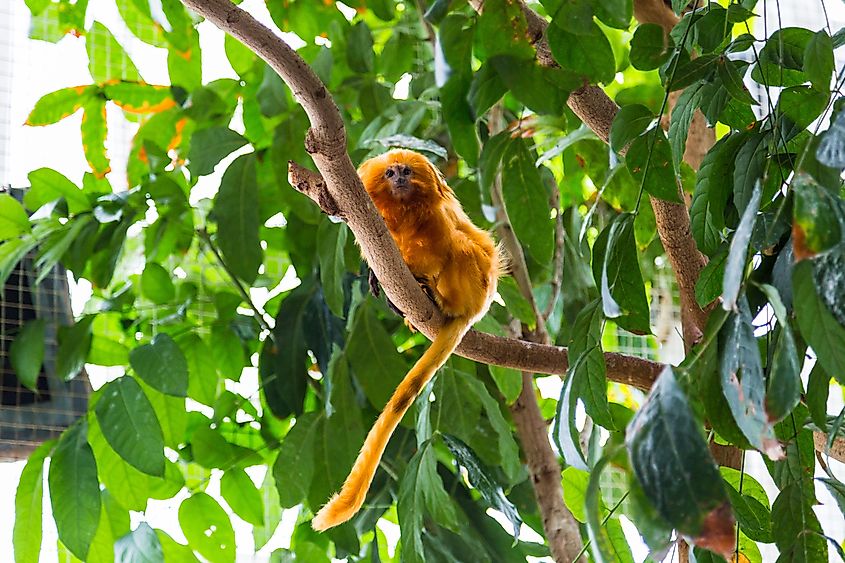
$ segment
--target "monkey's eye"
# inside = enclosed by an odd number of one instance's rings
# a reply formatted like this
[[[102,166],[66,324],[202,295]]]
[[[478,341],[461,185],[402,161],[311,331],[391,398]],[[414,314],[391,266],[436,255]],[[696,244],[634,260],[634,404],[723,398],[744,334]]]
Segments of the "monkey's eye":
[[[409,176],[411,173],[411,168],[407,166],[403,167],[401,172],[403,176]]]
[[[385,175],[387,178],[391,178],[395,174],[394,170],[389,168],[389,169],[386,170]]]

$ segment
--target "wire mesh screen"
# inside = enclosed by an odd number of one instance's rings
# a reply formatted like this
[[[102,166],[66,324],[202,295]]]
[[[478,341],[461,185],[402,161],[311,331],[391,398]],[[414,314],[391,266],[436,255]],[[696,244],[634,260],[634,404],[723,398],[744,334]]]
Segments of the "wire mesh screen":
[[[84,371],[73,380],[66,382],[56,378],[57,334],[59,327],[73,322],[66,271],[60,267],[53,268],[43,280],[36,284],[34,255],[27,255],[14,269],[3,287],[0,297],[0,462],[24,458],[41,442],[57,436],[86,411],[90,387]],[[22,385],[13,367],[10,354],[15,337],[26,324],[37,321],[44,322],[44,359],[35,381],[34,390]],[[11,189],[11,194],[19,199],[23,191]]]

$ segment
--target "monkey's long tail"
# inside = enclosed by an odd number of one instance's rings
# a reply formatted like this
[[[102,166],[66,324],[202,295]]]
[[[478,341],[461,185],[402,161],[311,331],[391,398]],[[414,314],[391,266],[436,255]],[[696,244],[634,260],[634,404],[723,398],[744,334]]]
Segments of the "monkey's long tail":
[[[396,427],[419,393],[449,357],[469,327],[467,320],[462,318],[456,318],[450,320],[442,327],[429,348],[407,374],[396,389],[369,433],[348,477],[339,491],[320,510],[312,521],[312,526],[315,530],[322,531],[340,524],[350,519],[361,508],[374,475],[387,444]]]

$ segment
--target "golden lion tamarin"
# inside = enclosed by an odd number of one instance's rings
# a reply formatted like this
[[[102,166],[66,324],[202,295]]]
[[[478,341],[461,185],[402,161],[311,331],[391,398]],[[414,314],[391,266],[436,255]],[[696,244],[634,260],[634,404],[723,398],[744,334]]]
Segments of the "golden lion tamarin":
[[[445,362],[474,322],[485,314],[495,293],[502,266],[500,253],[489,233],[475,226],[464,212],[454,194],[439,172],[427,158],[413,151],[397,149],[368,160],[357,169],[363,184],[385,221],[390,232],[411,272],[426,288],[446,318],[443,325],[430,347],[402,380],[369,433],[349,475],[341,488],[314,517],[312,525],[315,530],[325,530],[349,520],[361,507],[390,436],[418,394]]]

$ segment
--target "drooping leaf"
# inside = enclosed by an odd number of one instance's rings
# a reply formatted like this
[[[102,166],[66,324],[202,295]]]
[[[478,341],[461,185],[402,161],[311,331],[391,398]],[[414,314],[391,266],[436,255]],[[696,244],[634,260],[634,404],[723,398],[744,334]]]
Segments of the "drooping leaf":
[[[17,377],[21,384],[33,391],[37,391],[37,379],[42,370],[45,347],[45,332],[46,324],[44,319],[32,319],[24,324],[20,331],[15,337],[9,351],[9,359]]]
[[[409,462],[401,481],[397,503],[397,511],[400,523],[400,530],[403,549],[403,560],[409,562],[426,561],[421,538],[424,514],[428,513],[439,523],[455,530],[459,527],[458,517],[453,504],[444,488],[436,469],[437,463],[433,443],[429,440],[423,444]]]
[[[447,435],[443,435],[443,440],[460,466],[466,468],[470,483],[477,489],[487,503],[494,509],[504,514],[513,527],[514,541],[518,539],[522,520],[514,505],[505,496],[501,486],[492,478],[491,472],[468,446],[458,439]]]
[[[15,498],[13,538],[14,556],[15,563],[37,563],[40,559],[42,541],[43,517],[42,513],[43,497],[44,462],[51,453],[56,444],[55,440],[48,440],[36,448],[29,457],[21,473],[17,486]]]
[[[824,369],[842,384],[845,378],[845,329],[833,316],[824,305],[813,282],[812,267],[808,261],[802,261],[795,265],[793,272],[793,299],[795,311],[802,338],[810,345],[817,356],[819,362]]]
[[[804,497],[802,487],[796,484],[791,484],[782,490],[772,505],[772,527],[775,543],[782,554],[781,558],[786,561],[828,561],[827,543],[822,535],[822,529],[819,522],[812,509],[812,500]]]
[[[317,243],[319,251],[320,271],[320,278],[324,296],[327,304],[334,315],[343,318],[344,296],[343,278],[346,271],[345,254],[344,254],[348,232],[346,224],[334,224],[330,221],[325,220],[320,223],[317,234]]]
[[[611,430],[615,429],[607,399],[607,382],[605,361],[601,345],[601,331],[603,318],[600,300],[596,300],[581,310],[576,319],[573,329],[573,337],[569,347],[569,353],[572,358],[577,358],[577,367],[571,368],[569,377],[575,377],[575,391],[583,401],[587,414],[599,425]]]
[[[259,233],[260,222],[258,200],[258,187],[254,154],[239,156],[227,169],[222,178],[220,188],[214,203],[214,213],[218,226],[216,242],[228,267],[239,277],[248,283],[252,283],[256,278],[263,259],[263,251],[260,244]]]
[[[305,498],[310,488],[314,465],[314,439],[323,420],[315,413],[307,413],[297,419],[296,423],[283,440],[275,463],[273,467],[273,475],[279,495],[281,506],[287,508],[293,507]]]
[[[631,40],[631,50],[630,57],[632,66],[638,70],[645,71],[656,69],[666,62],[674,49],[674,43],[669,35],[665,33],[662,27],[653,23],[643,23],[638,26]]]
[[[613,320],[623,328],[637,334],[650,334],[649,309],[639,265],[634,234],[634,214],[626,213],[616,217],[600,235],[594,247],[593,272],[601,292],[603,312],[604,316]]]
[[[549,25],[547,33],[548,42],[555,59],[563,68],[576,74],[593,83],[610,83],[614,78],[616,67],[613,51],[605,34],[597,24],[593,23],[588,33],[575,34],[566,30],[558,25]]]
[[[804,56],[804,70],[807,76],[812,83],[814,88],[822,92],[828,92],[830,89],[830,82],[834,67],[833,43],[830,37],[825,30],[820,30],[813,35],[806,45]]]
[[[130,352],[129,360],[132,367],[141,379],[154,388],[163,393],[180,397],[186,396],[188,387],[188,368],[185,356],[174,340],[167,333],[158,333],[150,343],[137,347]]]
[[[728,255],[725,265],[725,272],[723,280],[722,307],[726,310],[736,310],[741,285],[745,275],[746,265],[751,236],[756,220],[762,194],[762,190],[758,184],[751,199],[744,211],[738,227],[731,241]]]
[[[82,370],[91,345],[92,338],[91,327],[94,316],[85,316],[71,326],[61,326],[58,330],[58,341],[59,347],[56,359],[56,374],[60,379],[67,381],[75,377]]]
[[[98,98],[93,98],[86,101],[83,106],[84,110],[81,125],[81,136],[84,155],[91,170],[97,178],[104,178],[111,170],[110,161],[106,151],[107,123],[105,100]]]
[[[816,182],[813,178],[806,174],[800,173],[793,179],[792,187],[795,198],[795,203],[793,209],[792,240],[793,248],[796,260],[801,260],[821,254],[843,242],[842,227],[837,216],[836,209],[837,204],[835,196]]]
[[[59,540],[78,558],[85,561],[100,519],[100,491],[97,475],[97,467],[91,447],[87,443],[87,423],[83,420],[65,431],[52,455],[49,471],[49,489],[53,515],[58,533]]]
[[[609,140],[611,148],[615,151],[619,152],[629,143],[641,135],[653,122],[655,117],[651,110],[640,104],[632,104],[621,107],[615,116],[611,127]]]
[[[175,296],[175,288],[171,279],[171,274],[162,266],[155,262],[147,262],[141,276],[141,291],[142,295],[154,303],[160,305],[170,302]]]
[[[729,510],[723,511],[728,501],[720,476],[686,398],[678,386],[672,368],[668,367],[663,372],[628,428],[626,442],[634,472],[647,497],[666,521],[680,532],[693,537],[710,537],[729,538],[725,543],[713,543],[722,554],[733,549],[733,519]]]
[[[845,326],[845,303],[839,297],[845,293],[845,278],[841,274],[845,269],[845,244],[839,244],[813,260],[813,278],[820,298],[827,308],[841,325]]]
[[[696,83],[686,88],[678,98],[671,114],[669,132],[669,138],[671,147],[674,167],[676,174],[680,174],[680,164],[683,160],[689,129],[694,113],[701,103],[703,96],[703,83]]]
[[[766,296],[775,313],[780,330],[773,344],[774,352],[772,363],[769,370],[766,395],[766,410],[769,420],[777,422],[786,417],[799,402],[802,389],[800,376],[801,364],[786,309],[776,289],[772,286],[762,284],[760,288]]]
[[[575,378],[569,375],[564,382],[557,407],[552,435],[561,456],[567,465],[583,471],[589,471],[580,443],[580,437],[575,419],[577,395],[573,390]],[[581,355],[569,370],[571,374],[576,367],[578,360],[587,356]]]

